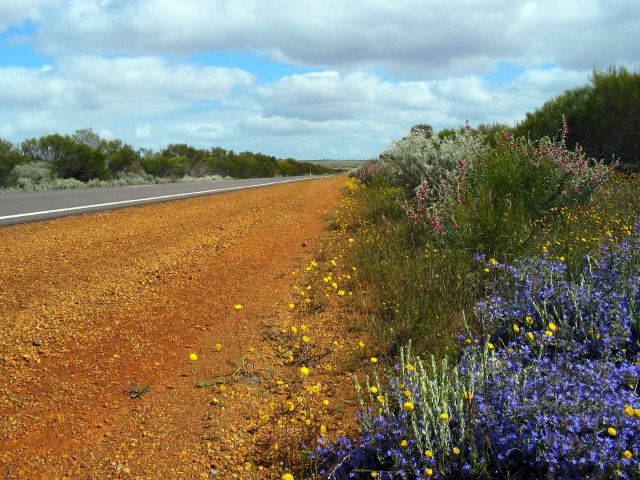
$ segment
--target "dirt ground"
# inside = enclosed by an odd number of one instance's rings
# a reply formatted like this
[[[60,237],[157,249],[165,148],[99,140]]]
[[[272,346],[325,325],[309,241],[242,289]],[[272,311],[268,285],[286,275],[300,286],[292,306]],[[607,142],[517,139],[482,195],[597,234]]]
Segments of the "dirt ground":
[[[294,386],[296,366],[283,371],[282,360],[273,350],[279,333],[291,322],[292,271],[301,272],[319,254],[331,212],[339,200],[345,177],[330,178],[9,227],[0,229],[0,477],[36,479],[93,478],[189,479],[194,478],[276,478],[283,471],[268,465],[268,451],[279,448],[258,419],[275,396],[269,382],[281,377]],[[333,412],[349,411],[347,403]]]

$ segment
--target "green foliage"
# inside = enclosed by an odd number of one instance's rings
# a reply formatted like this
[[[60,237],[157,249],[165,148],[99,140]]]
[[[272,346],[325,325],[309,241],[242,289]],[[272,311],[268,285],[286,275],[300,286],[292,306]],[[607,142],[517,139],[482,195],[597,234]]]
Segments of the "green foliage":
[[[19,150],[11,143],[5,140],[0,139],[0,187],[12,183],[12,172],[16,166],[24,162],[24,158]]]
[[[0,138],[0,188],[45,189],[72,188],[114,180],[116,184],[122,183],[127,175],[134,175],[129,179],[137,183],[140,177],[156,183],[161,179],[176,181],[182,178],[216,178],[220,177],[249,178],[334,173],[335,169],[307,162],[298,162],[293,159],[280,160],[272,156],[245,151],[238,154],[231,150],[215,147],[210,150],[198,149],[183,143],[170,144],[157,153],[148,149],[137,150],[118,139],[105,140],[90,129],[80,129],[70,135],[51,134],[24,140],[18,148]],[[17,176],[13,171],[16,165],[34,163],[33,168],[19,171]],[[51,175],[43,175],[45,163],[49,168]],[[69,180],[62,183],[59,179]]]
[[[578,144],[583,148],[587,156],[606,160],[619,159],[621,167],[625,169],[640,169],[640,74],[630,72],[624,67],[610,67],[606,72],[594,70],[591,79],[591,84],[567,91],[551,100],[535,111],[527,114],[525,120],[515,127],[515,134],[527,136],[533,139],[556,136],[564,115],[569,126],[567,142],[568,147],[573,149]]]

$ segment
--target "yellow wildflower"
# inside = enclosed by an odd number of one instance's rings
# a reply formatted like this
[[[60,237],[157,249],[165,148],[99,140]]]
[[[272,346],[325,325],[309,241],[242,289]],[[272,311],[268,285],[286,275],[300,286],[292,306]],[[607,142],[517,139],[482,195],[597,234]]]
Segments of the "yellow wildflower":
[[[447,413],[443,413],[438,417],[443,421],[448,421],[449,419],[449,415]]]
[[[425,456],[429,458],[433,458],[434,455],[433,452],[429,449],[425,451]]]
[[[624,458],[628,460],[630,460],[633,456],[632,452],[628,451],[630,450],[625,450],[623,454]]]
[[[189,359],[192,361],[194,361],[198,360],[198,357],[196,353],[190,353],[189,355]]]
[[[233,308],[236,310],[239,310],[243,308],[244,307],[240,304],[235,304]]]
[[[612,436],[616,436],[617,434],[617,430],[614,428],[613,427],[609,427],[607,430],[608,434]]]
[[[403,404],[403,406],[404,410],[409,411],[413,411],[414,409],[414,405],[412,402],[408,401]]]
[[[308,367],[304,366],[303,365],[300,369],[300,373],[304,376],[308,376],[310,373],[310,371]]]

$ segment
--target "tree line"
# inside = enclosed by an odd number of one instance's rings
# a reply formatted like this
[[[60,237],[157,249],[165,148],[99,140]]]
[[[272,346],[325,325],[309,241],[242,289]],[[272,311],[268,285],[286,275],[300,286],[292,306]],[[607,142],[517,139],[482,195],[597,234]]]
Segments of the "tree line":
[[[196,148],[183,143],[171,144],[156,152],[149,149],[137,149],[119,139],[106,140],[90,129],[80,129],[70,135],[50,134],[24,140],[18,145],[0,138],[0,187],[11,187],[17,185],[21,175],[27,175],[36,181],[43,178],[75,179],[84,182],[92,180],[108,180],[124,173],[145,173],[153,176],[175,180],[186,176],[199,177],[214,175],[236,178],[249,178],[332,173],[334,170],[314,163],[297,161],[291,158],[279,159],[273,156],[247,151],[238,153],[219,147],[208,149]]]

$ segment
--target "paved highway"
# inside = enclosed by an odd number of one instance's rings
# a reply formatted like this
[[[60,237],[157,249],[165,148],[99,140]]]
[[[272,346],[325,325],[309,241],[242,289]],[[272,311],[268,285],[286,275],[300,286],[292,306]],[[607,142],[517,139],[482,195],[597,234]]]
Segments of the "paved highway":
[[[175,183],[170,184],[77,189],[31,192],[20,192],[0,193],[0,226],[39,221],[63,216],[76,215],[151,203],[174,200],[263,186],[307,180],[319,177],[304,176],[300,177],[265,178],[238,180],[227,180],[211,182]]]

